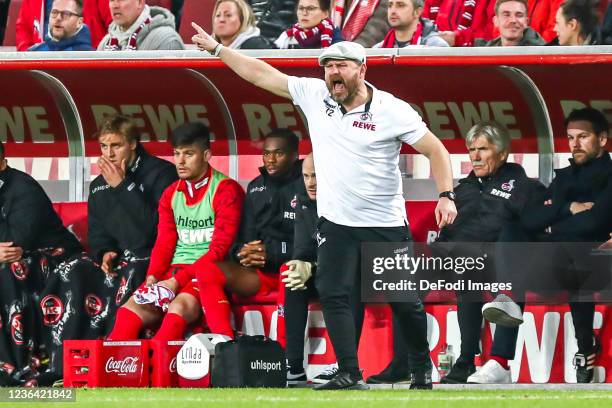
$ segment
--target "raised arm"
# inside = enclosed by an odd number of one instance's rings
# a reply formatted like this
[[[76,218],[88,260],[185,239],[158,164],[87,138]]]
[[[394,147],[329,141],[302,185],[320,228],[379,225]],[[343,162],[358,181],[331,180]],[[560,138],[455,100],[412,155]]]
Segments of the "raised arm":
[[[288,76],[263,61],[244,55],[229,48],[224,47],[198,25],[192,21],[192,25],[198,33],[192,37],[192,41],[197,45],[200,50],[209,52],[214,55],[218,56],[225,64],[242,78],[251,83],[276,95],[290,99],[291,98],[288,87]]]

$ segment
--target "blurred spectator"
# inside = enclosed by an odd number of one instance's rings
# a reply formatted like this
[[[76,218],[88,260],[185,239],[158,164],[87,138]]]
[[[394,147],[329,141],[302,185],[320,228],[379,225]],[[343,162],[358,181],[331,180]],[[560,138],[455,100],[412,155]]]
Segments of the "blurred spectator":
[[[539,34],[528,25],[529,20],[527,14],[527,0],[497,0],[495,7],[494,25],[500,30],[500,36],[487,43],[486,46],[536,46],[545,45],[545,42]]]
[[[546,42],[552,41],[557,36],[554,30],[556,13],[563,0],[528,0],[528,14],[530,27],[539,33]]]
[[[83,13],[83,0],[54,0],[49,19],[49,31],[44,42],[32,46],[28,51],[89,51],[93,50],[90,33],[88,28],[83,22],[82,11]]]
[[[385,35],[390,28],[387,18],[388,0],[335,0],[331,8],[332,13],[331,18],[335,26],[342,28],[342,36],[345,40],[356,42],[366,47],[371,47],[384,39]]]
[[[299,0],[248,0],[255,15],[257,27],[261,30],[261,35],[266,38],[272,41],[278,38],[281,33],[287,28],[296,23],[296,18],[295,9]]]
[[[34,45],[45,41],[48,34],[48,28],[49,16],[53,4],[53,0],[23,0],[16,23],[16,46],[18,51],[25,51]],[[108,5],[108,0],[83,0],[83,21],[91,31],[92,45],[95,47],[102,37],[106,34],[108,25],[111,21],[110,12]]]
[[[470,30],[478,19],[485,14],[483,7],[487,5],[487,0],[425,0],[425,5],[423,13],[423,17],[430,19],[435,23],[440,31],[440,35],[450,46],[472,46],[474,38],[482,38],[487,39],[487,36],[475,37],[474,33]]]
[[[175,28],[175,18],[169,10],[159,7],[150,7],[145,4],[145,0],[110,0],[109,5],[113,20],[108,29],[108,33],[99,44],[98,50],[112,51],[127,50],[179,50],[184,49],[183,43]]]
[[[0,0],[0,44],[2,43],[6,26],[6,23],[8,15],[8,11],[10,3],[10,0]]]
[[[48,17],[52,4],[52,0],[23,0],[16,23],[16,46],[18,51],[27,51],[32,45],[43,42],[47,33]]]
[[[260,29],[256,27],[255,17],[251,8],[244,0],[217,0],[214,8],[212,24],[213,37],[219,42],[228,48],[237,49],[265,49],[276,48],[273,43],[260,35]]]
[[[84,22],[90,30],[91,36],[91,42],[93,47],[96,48],[107,33],[109,25],[112,21],[112,17],[110,12],[109,1],[107,0],[83,0],[83,16]]]
[[[298,22],[282,33],[275,42],[276,46],[281,49],[308,49],[327,48],[333,43],[342,41],[340,30],[334,27],[329,15],[330,4],[330,0],[300,0],[296,11],[297,13]]]
[[[423,45],[430,46],[449,47],[448,43],[440,37],[436,27],[431,20],[420,17],[423,10],[423,0],[390,0],[387,13],[390,26],[392,27],[386,35],[383,41],[373,46],[376,48],[401,48],[412,45]]]
[[[557,40],[553,40],[553,44],[557,42],[561,45],[571,46],[576,45],[591,45],[612,44],[612,38],[608,37],[604,38],[602,31],[598,25],[598,18],[596,6],[598,0],[566,0],[560,7],[556,14],[555,32],[557,33]]]

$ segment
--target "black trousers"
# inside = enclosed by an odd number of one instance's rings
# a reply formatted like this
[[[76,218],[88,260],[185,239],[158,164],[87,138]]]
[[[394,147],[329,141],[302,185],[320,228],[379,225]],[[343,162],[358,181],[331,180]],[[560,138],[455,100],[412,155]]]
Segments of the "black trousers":
[[[593,348],[593,326],[595,306],[591,294],[594,286],[590,280],[594,271],[600,279],[596,280],[596,284],[601,284],[601,290],[609,286],[609,275],[606,279],[605,269],[609,270],[609,258],[603,258],[598,259],[591,256],[588,243],[560,243],[550,242],[549,245],[543,245],[521,248],[521,254],[510,253],[505,256],[498,256],[505,253],[500,248],[496,252],[496,269],[500,281],[512,280],[514,297],[523,297],[526,290],[532,290],[547,294],[549,287],[543,287],[543,283],[550,282],[551,293],[558,292],[564,288],[568,293],[570,299],[569,303],[579,352],[589,354]],[[502,245],[506,242],[533,242],[537,240],[528,234],[515,223],[511,223],[502,229],[498,246]],[[538,275],[543,276],[534,283],[533,277]]]
[[[460,332],[461,344],[460,356],[456,360],[467,363],[473,363],[475,355],[480,354],[481,350],[480,344],[483,319],[481,310],[484,302],[464,301],[461,298],[461,294],[457,294],[457,315]],[[497,356],[510,360],[514,359],[518,332],[518,328],[514,328],[497,326],[495,332],[492,345],[491,354]],[[404,340],[401,327],[401,323],[394,315],[393,322],[393,351],[394,353],[393,362],[403,364],[409,364],[410,358],[410,347]],[[524,303],[518,303],[522,311],[524,307]]]
[[[315,282],[316,274],[306,283],[307,289],[294,291],[285,288],[285,303],[284,308],[286,332],[286,357],[293,369],[296,363],[300,369],[304,358],[304,349],[305,331],[307,323],[308,309],[308,305],[311,300],[320,298],[314,286]],[[364,315],[364,305],[360,300],[360,289],[359,285],[355,285],[350,301],[355,327],[355,343],[359,344]]]
[[[318,267],[316,279],[316,286],[319,293],[327,328],[341,371],[358,372],[359,366],[357,356],[356,329],[350,303],[351,293],[360,286],[361,244],[369,242],[407,242],[413,240],[408,227],[351,227],[339,225],[322,218],[318,222],[319,237],[318,258]],[[410,361],[413,371],[426,370],[431,367],[427,337],[427,322],[423,304],[418,301],[414,302],[390,303],[394,316],[402,322],[401,333],[411,350]]]

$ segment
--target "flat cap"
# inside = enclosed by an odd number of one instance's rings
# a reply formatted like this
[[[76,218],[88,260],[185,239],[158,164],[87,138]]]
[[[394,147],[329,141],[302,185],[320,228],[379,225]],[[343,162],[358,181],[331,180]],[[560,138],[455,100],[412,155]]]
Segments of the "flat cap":
[[[334,44],[323,50],[318,59],[320,66],[323,66],[327,60],[352,60],[360,64],[364,64],[366,61],[366,55],[365,48],[358,43],[346,41],[342,41]]]

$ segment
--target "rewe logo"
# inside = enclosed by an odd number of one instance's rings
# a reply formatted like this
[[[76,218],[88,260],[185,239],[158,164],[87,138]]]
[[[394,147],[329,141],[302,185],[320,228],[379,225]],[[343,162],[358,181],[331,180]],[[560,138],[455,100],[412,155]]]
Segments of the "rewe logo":
[[[252,370],[265,370],[266,372],[273,371],[280,371],[281,369],[281,363],[280,361],[274,362],[268,362],[261,360],[254,360],[253,362],[252,360],[250,366]]]
[[[137,363],[139,359],[138,357],[127,357],[122,360],[116,360],[111,356],[107,361],[105,367],[105,371],[108,373],[114,372],[120,374],[131,374],[136,373],[138,367]]]
[[[353,122],[352,126],[355,127],[368,130],[375,131],[376,129],[376,125],[371,123],[366,123],[357,121],[353,121]]]

